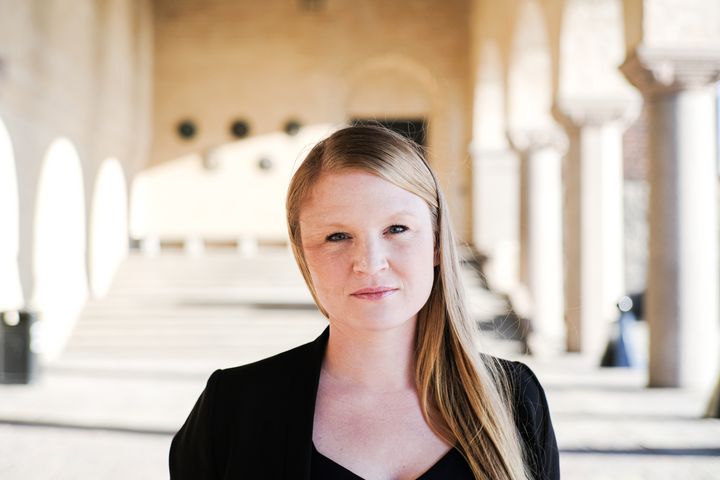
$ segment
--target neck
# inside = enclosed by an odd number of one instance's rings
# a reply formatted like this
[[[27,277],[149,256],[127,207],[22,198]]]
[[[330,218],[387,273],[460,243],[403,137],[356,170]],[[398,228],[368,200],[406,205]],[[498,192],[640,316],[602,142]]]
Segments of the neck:
[[[349,386],[377,392],[388,392],[415,389],[415,361],[414,357],[415,321],[410,321],[397,328],[379,331],[359,330],[331,322],[329,339],[323,365],[323,371],[335,380]]]

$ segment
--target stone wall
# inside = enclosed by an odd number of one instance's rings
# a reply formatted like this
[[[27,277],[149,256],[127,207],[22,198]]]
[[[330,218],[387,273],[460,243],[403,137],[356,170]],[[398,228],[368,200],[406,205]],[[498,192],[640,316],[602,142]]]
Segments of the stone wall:
[[[443,183],[461,236],[468,239],[470,200],[470,164],[467,153],[470,133],[469,50],[469,2],[465,0],[438,2],[419,0],[350,2],[343,0],[316,2],[273,0],[258,2],[240,2],[233,0],[160,0],[155,2],[154,139],[151,162],[152,166],[191,154],[206,152],[234,140],[229,128],[234,119],[247,121],[250,137],[280,133],[290,119],[307,126],[337,125],[357,117],[400,118],[427,118],[429,155]],[[177,124],[187,118],[197,125],[196,137],[184,141],[177,133]],[[276,197],[284,197],[286,182],[274,186]],[[295,158],[275,158],[275,162],[295,162]]]
[[[0,248],[0,256],[17,263],[24,307],[39,311],[53,335],[46,343],[47,351],[59,348],[87,294],[87,278],[96,265],[86,260],[89,250],[103,252],[105,247],[88,233],[96,230],[86,220],[102,216],[103,207],[94,202],[98,172],[111,160],[121,167],[114,182],[126,183],[146,162],[151,133],[150,108],[152,61],[152,29],[150,2],[138,0],[5,0],[0,3],[0,120],[8,132],[10,148],[3,151],[2,161],[14,164],[15,178],[1,180],[17,185],[17,219],[0,218],[4,230],[17,238],[18,250]],[[122,252],[114,252],[113,256],[95,255],[96,259],[114,258],[116,263]],[[113,268],[104,268],[105,276],[112,278]],[[120,204],[115,211],[127,210],[127,205]],[[113,240],[113,249],[123,245]]]

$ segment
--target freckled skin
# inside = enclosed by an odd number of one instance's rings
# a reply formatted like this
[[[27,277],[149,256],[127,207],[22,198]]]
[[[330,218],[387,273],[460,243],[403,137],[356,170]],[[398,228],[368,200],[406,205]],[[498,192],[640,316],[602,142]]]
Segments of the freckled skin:
[[[421,198],[371,174],[357,171],[323,174],[315,185],[311,196],[303,203],[300,213],[300,224],[303,249],[320,302],[329,314],[331,323],[342,324],[352,328],[378,330],[396,327],[405,322],[414,321],[417,313],[427,300],[432,286],[434,262],[434,238],[429,208]],[[376,301],[351,295],[361,289],[380,286],[398,289]]]

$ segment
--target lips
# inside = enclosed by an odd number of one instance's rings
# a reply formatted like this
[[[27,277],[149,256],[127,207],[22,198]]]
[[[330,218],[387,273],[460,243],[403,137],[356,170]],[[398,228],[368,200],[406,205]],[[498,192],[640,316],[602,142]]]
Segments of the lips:
[[[392,287],[381,286],[377,287],[370,287],[361,289],[356,291],[351,294],[354,297],[367,300],[378,300],[386,297],[395,293],[398,289]]]
[[[356,292],[354,292],[350,295],[369,295],[381,293],[388,292],[395,290],[398,288],[388,287],[371,287],[369,288],[362,288]]]

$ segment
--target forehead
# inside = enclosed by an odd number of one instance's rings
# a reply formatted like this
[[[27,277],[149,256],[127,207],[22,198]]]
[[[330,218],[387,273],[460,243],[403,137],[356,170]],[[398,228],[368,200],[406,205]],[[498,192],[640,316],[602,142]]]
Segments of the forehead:
[[[374,174],[356,170],[348,170],[336,172],[324,172],[312,187],[308,196],[302,204],[300,210],[300,218],[305,221],[321,219],[326,219],[335,215],[364,214],[392,214],[400,212],[422,215],[429,214],[429,209],[423,200],[418,196]]]

